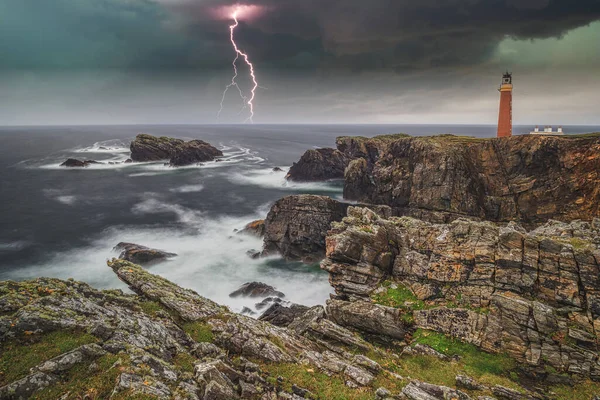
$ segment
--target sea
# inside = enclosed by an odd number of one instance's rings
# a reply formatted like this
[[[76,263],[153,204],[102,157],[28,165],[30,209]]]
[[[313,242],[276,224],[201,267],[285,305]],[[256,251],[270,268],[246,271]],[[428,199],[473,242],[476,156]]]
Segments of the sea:
[[[335,137],[343,135],[372,137],[380,134],[403,133],[419,136],[446,133],[484,137],[495,136],[495,126],[453,125],[156,125],[148,126],[125,126],[38,126],[0,127],[0,280],[25,280],[39,277],[72,278],[86,282],[99,289],[127,288],[106,265],[106,261],[119,255],[113,249],[118,242],[130,242],[179,254],[173,260],[147,267],[150,271],[237,311],[254,306],[248,299],[228,297],[230,293],[246,282],[259,281],[271,285],[284,292],[288,301],[310,306],[324,303],[332,291],[326,274],[316,265],[285,261],[278,257],[252,260],[246,252],[261,249],[261,239],[235,233],[251,221],[264,218],[272,204],[283,196],[304,193],[327,195],[342,201],[342,182],[292,183],[285,181],[285,172],[308,148],[335,147]],[[129,144],[138,133],[207,141],[223,151],[225,161],[180,168],[165,166],[163,162],[124,164],[108,164],[129,158]],[[59,167],[67,158],[90,159],[105,162],[82,169]],[[571,133],[599,132],[600,126],[564,126],[565,131]],[[528,132],[532,127],[515,127],[515,131]],[[273,167],[280,167],[284,172],[274,172]]]

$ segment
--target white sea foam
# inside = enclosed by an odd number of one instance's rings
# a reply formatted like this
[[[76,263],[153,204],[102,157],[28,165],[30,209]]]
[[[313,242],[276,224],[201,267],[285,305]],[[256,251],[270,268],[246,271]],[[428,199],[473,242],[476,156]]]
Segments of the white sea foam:
[[[0,279],[23,279],[44,276],[82,280],[100,288],[126,288],[106,266],[106,259],[117,256],[112,249],[120,241],[131,242],[179,254],[169,261],[149,267],[149,271],[162,276],[184,287],[193,289],[202,295],[227,306],[238,312],[245,306],[252,307],[261,299],[230,298],[229,294],[245,282],[260,281],[273,286],[286,294],[286,300],[307,305],[323,304],[331,292],[326,274],[302,264],[292,265],[276,262],[275,258],[254,260],[245,255],[248,250],[261,248],[262,240],[253,236],[235,233],[234,229],[240,229],[249,221],[265,216],[267,209],[263,207],[254,214],[243,217],[208,218],[204,213],[174,204],[165,203],[155,199],[142,201],[134,207],[134,213],[173,213],[189,229],[175,228],[163,228],[132,229],[125,227],[115,227],[106,231],[87,247],[54,255],[47,263],[0,274]]]
[[[67,205],[71,205],[75,203],[76,199],[76,196],[68,195],[65,195],[61,196],[57,196],[55,199],[59,202]]]
[[[227,179],[236,184],[245,185],[253,185],[268,188],[286,189],[296,191],[300,190],[313,191],[341,191],[340,187],[331,182],[293,182],[285,179],[289,167],[279,167],[282,171],[274,171],[273,168],[252,169],[242,172],[233,173],[227,176]]]
[[[176,193],[188,193],[199,192],[203,190],[204,189],[204,185],[200,184],[197,184],[193,185],[185,185],[175,188],[170,189],[171,192]]]

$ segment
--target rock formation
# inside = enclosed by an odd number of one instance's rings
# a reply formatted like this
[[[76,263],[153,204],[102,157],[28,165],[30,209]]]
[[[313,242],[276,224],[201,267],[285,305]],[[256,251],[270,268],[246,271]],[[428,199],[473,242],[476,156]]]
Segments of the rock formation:
[[[447,222],[462,216],[494,221],[518,220],[525,224],[535,225],[553,219],[568,221],[576,219],[589,220],[600,215],[600,175],[600,135],[591,135],[553,137],[524,135],[501,140],[443,135],[431,137],[410,137],[406,135],[389,135],[372,138],[352,137],[337,138],[337,148],[349,161],[344,177],[344,198],[371,204],[383,204],[393,207],[395,215],[405,215],[436,222]],[[341,157],[337,155],[330,160],[314,156],[306,157],[302,163],[302,171],[322,171],[331,162]],[[308,172],[301,175],[306,180],[317,180],[320,173],[310,176]]]
[[[149,265],[161,262],[177,256],[177,254],[150,248],[132,243],[120,242],[112,250],[120,252],[119,258],[140,265]]]
[[[131,152],[131,159],[138,162],[151,161],[170,160],[170,166],[183,166],[195,164],[200,162],[213,161],[216,157],[223,156],[222,152],[209,144],[201,140],[194,140],[187,142],[180,139],[165,137],[157,137],[146,134],[138,134],[130,146]]]
[[[383,219],[368,209],[351,207],[342,223],[336,223],[327,238],[327,258],[321,266],[328,271],[338,299],[328,304],[328,312],[334,321],[344,326],[395,336],[381,324],[389,317],[391,332],[402,332],[402,321],[411,321],[414,327],[440,332],[473,344],[489,352],[504,353],[534,368],[550,368],[562,372],[600,378],[597,330],[600,325],[600,218],[590,223],[578,221],[567,223],[552,221],[530,232],[513,223],[503,227],[487,222],[458,219],[449,224],[433,224],[406,217]],[[370,296],[375,295],[384,281],[390,279],[412,293],[415,299],[398,305],[390,310],[371,311]],[[407,314],[411,316],[402,318],[399,314]]]
[[[326,148],[320,149],[312,149],[305,152],[298,162],[293,164],[288,173],[286,178],[293,181],[320,181],[334,179],[343,179],[345,170],[350,160],[345,154],[337,150]]]
[[[288,259],[298,259],[308,262],[318,261],[324,257],[325,251],[325,236],[330,227],[331,222],[341,220],[346,214],[347,205],[325,196],[307,195],[295,195],[282,198],[275,203],[270,210],[265,220],[264,249],[262,255],[279,254]]]
[[[249,282],[244,284],[239,288],[233,292],[228,296],[233,297],[237,297],[266,298],[270,296],[273,296],[281,298],[285,297],[285,294],[277,290],[273,287],[264,283],[260,282]]]

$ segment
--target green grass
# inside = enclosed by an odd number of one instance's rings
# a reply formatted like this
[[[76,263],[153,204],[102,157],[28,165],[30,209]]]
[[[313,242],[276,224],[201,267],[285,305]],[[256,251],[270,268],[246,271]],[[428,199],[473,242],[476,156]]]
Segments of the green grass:
[[[260,363],[262,371],[268,372],[271,376],[270,382],[275,383],[275,377],[280,376],[284,378],[283,385],[284,389],[291,391],[292,384],[307,389],[315,395],[318,399],[339,400],[372,400],[374,396],[372,387],[368,387],[356,389],[352,389],[346,386],[342,378],[335,376],[330,377],[320,372],[315,368],[311,366],[283,363]]]
[[[40,335],[28,334],[26,332],[24,337],[4,343],[0,347],[0,386],[7,384],[28,375],[31,368],[45,361],[64,353],[72,350],[82,345],[97,342],[97,338],[89,334],[80,332],[68,331],[58,331]]]
[[[580,134],[568,134],[558,137],[570,139],[591,138],[595,138],[600,137],[600,132],[592,132],[594,133]]]
[[[373,300],[378,304],[379,304],[391,307],[400,308],[407,310],[420,310],[425,308],[425,303],[417,298],[410,289],[400,284],[397,284],[397,288],[391,288],[391,282],[387,281],[382,285],[388,289],[382,293],[378,293],[372,296]]]
[[[600,383],[595,382],[589,381],[578,382],[573,386],[561,385],[550,387],[549,393],[554,393],[554,397],[553,395],[552,398],[562,399],[579,400],[589,400],[593,398],[600,393]]]
[[[498,375],[504,375],[515,369],[516,365],[515,361],[506,355],[486,353],[473,345],[439,333],[420,329],[413,334],[413,342],[427,345],[444,354],[450,356],[457,355],[461,357],[461,361],[464,365],[467,373],[476,377],[487,374]]]
[[[173,360],[173,364],[181,370],[187,372],[194,373],[194,367],[196,360],[194,357],[187,353],[178,353]]]
[[[119,376],[128,363],[126,356],[107,354],[94,361],[98,367],[95,371],[89,371],[89,364],[78,364],[65,373],[60,381],[37,393],[30,398],[37,400],[52,400],[60,398],[67,400],[78,400],[83,398],[92,400],[97,399],[119,398],[120,397],[110,397]],[[128,396],[120,398],[132,398]],[[66,393],[67,397],[63,397]]]
[[[202,322],[193,322],[187,323],[183,325],[183,329],[195,341],[200,343],[205,342],[212,343],[214,340],[214,338],[211,327],[207,324]]]
[[[156,317],[156,313],[164,310],[163,308],[158,302],[154,301],[143,301],[139,303],[140,308],[144,311],[143,312],[153,317]]]

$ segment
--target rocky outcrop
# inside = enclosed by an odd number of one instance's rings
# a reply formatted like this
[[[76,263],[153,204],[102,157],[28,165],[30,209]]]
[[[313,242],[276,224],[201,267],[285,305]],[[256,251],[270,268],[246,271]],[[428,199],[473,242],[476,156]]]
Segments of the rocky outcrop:
[[[411,313],[415,327],[442,332],[478,346],[489,352],[505,353],[533,368],[549,366],[559,371],[598,378],[600,374],[597,331],[600,326],[600,219],[591,223],[576,221],[569,224],[553,221],[530,232],[513,223],[503,227],[491,223],[460,219],[448,224],[433,224],[405,217],[384,219],[367,209],[351,207],[342,223],[335,223],[327,239],[327,258],[321,266],[328,271],[338,299],[355,301],[339,303],[351,310],[371,307],[368,298],[384,279],[391,279],[401,284],[424,304],[413,311],[408,307],[394,309],[396,313]],[[353,315],[368,315],[368,312],[342,312],[344,320],[334,315],[337,301],[333,301],[332,319],[342,325],[355,327],[368,332],[373,328],[364,325],[367,317],[354,318],[350,323],[346,320]],[[383,321],[382,316],[376,316],[375,321]]]
[[[340,137],[336,139],[337,150],[327,149],[312,150],[306,153],[290,175],[309,180],[319,180],[329,163],[338,166],[337,171],[341,169],[341,160],[345,161],[344,184],[344,198],[368,204],[384,204],[394,208],[394,215],[405,215],[438,223],[449,222],[461,216],[498,222],[516,220],[526,224],[536,225],[552,219],[567,221],[576,219],[589,220],[600,216],[600,174],[600,134],[557,137],[525,135],[501,139],[485,139],[448,135],[416,137],[400,134],[372,137]]]
[[[137,264],[146,266],[162,262],[177,256],[177,254],[150,248],[132,243],[120,242],[114,247],[113,251],[117,251],[120,252],[119,258]]]
[[[264,283],[260,282],[249,282],[244,284],[239,288],[231,293],[230,293],[229,297],[238,297],[265,298],[271,296],[273,296],[281,298],[285,297],[285,294],[277,290],[273,287]]]
[[[64,162],[60,165],[61,167],[78,168],[82,168],[87,167],[93,164],[102,164],[104,163],[93,160],[81,160],[70,158]]]
[[[293,164],[286,177],[288,180],[304,182],[309,181],[319,181],[344,178],[344,172],[350,160],[346,155],[338,150],[327,148],[312,149],[305,152],[297,163]]]
[[[294,195],[282,198],[275,203],[270,210],[265,220],[265,229],[263,255],[279,254],[287,259],[311,262],[321,260],[325,254],[325,237],[332,221],[339,221],[345,216],[348,205],[339,202],[325,196],[307,195]]]
[[[397,214],[424,218],[434,222],[447,222],[460,216],[468,216],[493,221],[517,220],[530,224],[539,224],[551,219],[567,221],[578,219],[589,220],[600,215],[600,193],[598,189],[600,181],[600,136],[594,135],[579,138],[557,137],[516,136],[508,139],[480,139],[447,135],[422,138],[414,137],[398,138],[382,142],[375,139],[347,138],[338,140],[338,149],[358,161],[354,161],[346,171],[344,193],[345,198],[362,202],[388,205],[395,209]]]
[[[130,146],[132,160],[137,162],[170,160],[170,165],[175,166],[183,166],[195,164],[200,162],[213,161],[217,157],[223,155],[221,151],[201,140],[194,140],[187,142],[180,139],[165,137],[157,137],[146,134],[138,134]]]

